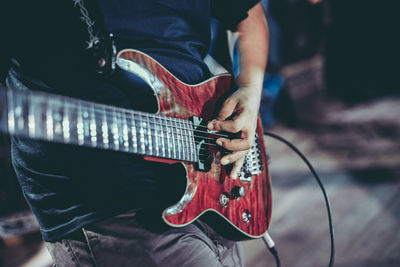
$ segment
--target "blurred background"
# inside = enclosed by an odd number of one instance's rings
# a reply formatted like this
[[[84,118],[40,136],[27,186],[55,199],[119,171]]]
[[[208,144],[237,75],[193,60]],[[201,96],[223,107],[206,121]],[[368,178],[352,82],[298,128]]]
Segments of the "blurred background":
[[[399,41],[397,37],[399,25],[396,1],[348,0],[264,0],[270,31],[270,55],[264,86],[260,113],[265,130],[278,134],[292,142],[308,157],[321,177],[329,195],[333,211],[333,220],[336,233],[336,266],[346,267],[359,266],[371,266],[388,267],[400,266],[400,89],[397,81]],[[328,266],[330,245],[327,216],[322,194],[306,165],[286,145],[265,136],[271,160],[270,168],[273,186],[273,214],[269,233],[274,240],[280,255],[282,266]],[[7,135],[0,135],[0,266],[48,267],[52,263],[38,232],[38,226],[24,200],[11,168],[9,141]],[[276,266],[273,259],[261,240],[243,241],[246,258],[246,266]]]

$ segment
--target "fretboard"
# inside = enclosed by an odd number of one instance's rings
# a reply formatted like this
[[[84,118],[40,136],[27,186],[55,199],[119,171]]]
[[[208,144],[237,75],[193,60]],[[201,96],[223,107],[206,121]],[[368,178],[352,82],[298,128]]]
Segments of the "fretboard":
[[[6,99],[3,121],[0,121],[0,129],[7,131],[11,134],[47,141],[126,152],[150,156],[194,162],[198,161],[195,142],[193,125],[190,121],[168,117],[160,115],[141,112],[60,96],[40,92],[13,90],[7,90],[3,94]]]

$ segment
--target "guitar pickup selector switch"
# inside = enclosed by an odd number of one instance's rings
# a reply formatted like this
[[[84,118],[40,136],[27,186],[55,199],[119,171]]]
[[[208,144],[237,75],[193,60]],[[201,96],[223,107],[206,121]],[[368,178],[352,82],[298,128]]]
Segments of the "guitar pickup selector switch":
[[[242,186],[236,186],[234,187],[233,187],[231,192],[233,197],[236,199],[238,199],[245,196],[245,188]]]

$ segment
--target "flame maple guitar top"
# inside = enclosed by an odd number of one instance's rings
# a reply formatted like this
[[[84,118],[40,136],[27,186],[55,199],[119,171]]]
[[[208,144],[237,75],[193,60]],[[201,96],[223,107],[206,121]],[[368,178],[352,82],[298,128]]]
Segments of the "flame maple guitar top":
[[[211,163],[211,169],[206,172],[196,170],[194,163],[182,162],[187,171],[187,183],[186,192],[182,197],[181,201],[163,211],[162,217],[167,224],[176,227],[184,226],[192,222],[207,211],[216,212],[237,230],[249,237],[253,238],[262,237],[268,229],[271,216],[271,187],[266,155],[264,147],[263,134],[259,119],[257,129],[259,144],[261,148],[261,160],[263,164],[263,170],[258,174],[252,176],[250,180],[230,179],[224,166],[220,165],[217,150],[213,145],[209,147]],[[227,74],[217,76],[196,85],[191,85],[181,82],[157,62],[145,54],[133,49],[127,49],[120,52],[117,57],[117,64],[122,68],[136,74],[147,81],[154,91],[157,97],[159,106],[158,113],[163,115],[187,120],[194,116],[207,120],[215,118],[219,102],[231,89],[231,75]],[[245,195],[238,198],[232,197],[232,189],[243,187]],[[228,197],[228,204],[224,206],[220,203],[222,194]],[[156,160],[148,157],[147,160]]]

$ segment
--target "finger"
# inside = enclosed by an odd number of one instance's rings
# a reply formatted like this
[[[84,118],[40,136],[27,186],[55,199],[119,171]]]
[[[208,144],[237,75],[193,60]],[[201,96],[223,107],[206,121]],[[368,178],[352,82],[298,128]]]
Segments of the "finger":
[[[244,114],[240,114],[240,115],[235,117],[231,120],[220,121],[218,120],[213,121],[213,129],[217,131],[225,131],[229,132],[236,133],[242,130],[246,125],[248,119],[247,118]]]
[[[247,150],[245,150],[240,151],[236,151],[229,154],[225,156],[221,159],[221,164],[224,165],[230,164],[235,162],[245,157],[248,151]]]
[[[230,98],[228,98],[228,99],[224,101],[223,105],[217,117],[217,120],[225,120],[232,115],[235,109],[238,102],[237,100]]]
[[[222,130],[220,126],[219,127],[219,123],[223,121],[232,115],[236,107],[237,103],[237,101],[230,99],[229,99],[224,102],[224,103],[216,119],[209,122],[207,126],[208,129],[211,130],[218,131]]]
[[[220,138],[216,140],[216,143],[226,149],[232,151],[249,150],[251,146],[250,140],[248,138],[238,139],[234,139],[232,140],[224,138]]]
[[[233,179],[237,179],[238,175],[239,172],[242,167],[244,162],[244,158],[243,158],[239,160],[235,162],[235,163],[229,175],[230,178]]]

